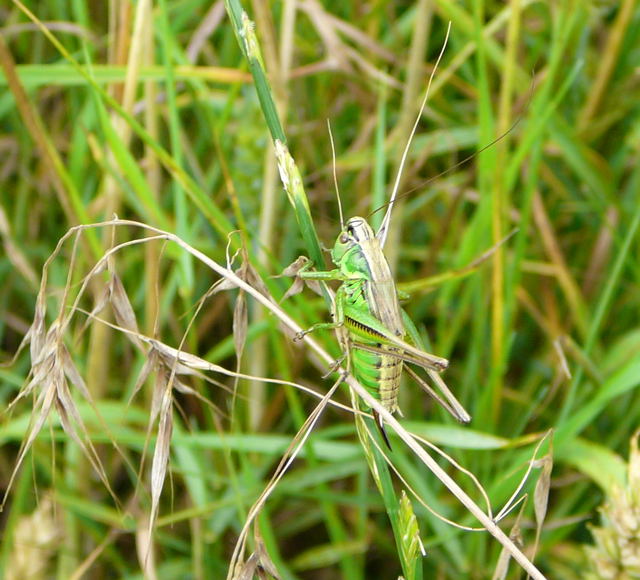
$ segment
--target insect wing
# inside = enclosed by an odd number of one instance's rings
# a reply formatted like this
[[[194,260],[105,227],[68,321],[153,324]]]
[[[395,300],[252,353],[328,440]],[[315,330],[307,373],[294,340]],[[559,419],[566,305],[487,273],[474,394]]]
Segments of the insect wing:
[[[395,335],[401,337],[405,335],[395,284],[388,263],[380,246],[378,239],[374,237],[362,243],[362,249],[367,261],[371,275],[371,280],[367,282],[368,301],[375,316],[385,327]]]
[[[389,342],[394,348],[394,350],[356,342],[352,343],[355,348],[376,354],[386,355],[390,355],[409,363],[414,364],[423,368],[439,372],[447,368],[448,364],[448,360],[422,351],[410,352],[407,349],[417,350],[402,341],[397,342]]]
[[[375,317],[368,313],[351,308],[348,304],[344,306],[344,314],[347,325],[354,334],[370,339],[375,339],[382,344],[389,345],[397,348],[399,352],[394,356],[404,357],[414,364],[437,371],[442,371],[448,367],[448,360],[431,354],[417,348],[396,336]],[[364,350],[370,350],[378,354],[389,354],[373,346],[364,345],[355,340],[354,344]]]

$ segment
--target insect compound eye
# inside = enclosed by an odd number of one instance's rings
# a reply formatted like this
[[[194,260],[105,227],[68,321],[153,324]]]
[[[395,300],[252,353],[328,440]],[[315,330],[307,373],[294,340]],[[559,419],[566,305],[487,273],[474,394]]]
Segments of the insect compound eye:
[[[348,242],[349,238],[349,236],[345,233],[344,232],[340,235],[339,240],[339,241],[341,244],[345,244]]]

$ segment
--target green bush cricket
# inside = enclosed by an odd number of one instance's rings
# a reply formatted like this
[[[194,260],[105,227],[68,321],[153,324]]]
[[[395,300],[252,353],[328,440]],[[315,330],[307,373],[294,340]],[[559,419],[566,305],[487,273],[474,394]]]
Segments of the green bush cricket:
[[[411,142],[428,97],[430,80],[420,111],[403,153],[392,193],[385,216],[376,234],[363,217],[351,217],[345,224],[340,213],[342,229],[331,251],[332,260],[337,268],[329,271],[310,271],[311,263],[307,263],[297,274],[302,279],[327,281],[334,280],[342,282],[335,295],[331,322],[317,324],[298,334],[297,339],[317,329],[345,329],[338,337],[345,350],[349,369],[360,383],[392,414],[398,410],[397,398],[403,367],[410,376],[460,422],[470,422],[470,416],[447,387],[439,373],[448,368],[447,360],[424,351],[418,331],[409,317],[400,307],[397,291],[390,267],[383,251],[394,202],[396,198],[401,174]],[[405,363],[410,363],[424,368],[440,392],[433,389]],[[375,421],[386,443],[390,447],[381,416],[374,411]],[[335,154],[334,150],[334,180],[335,176]]]
[[[380,232],[376,235],[363,217],[353,217],[348,220],[337,239],[331,253],[332,259],[337,268],[330,271],[310,271],[303,269],[298,274],[301,278],[327,281],[337,280],[342,282],[334,297],[333,322],[315,324],[297,337],[321,328],[344,328],[347,332],[347,351],[349,366],[357,380],[391,413],[398,411],[397,398],[403,367],[432,396],[458,420],[465,423],[470,421],[470,416],[451,392],[438,374],[449,366],[447,360],[421,350],[421,341],[415,325],[400,307],[395,283],[381,245]],[[423,367],[440,390],[441,396],[404,363],[410,363]],[[390,446],[381,417],[374,411],[374,417],[386,443]],[[407,335],[412,344],[403,340]]]

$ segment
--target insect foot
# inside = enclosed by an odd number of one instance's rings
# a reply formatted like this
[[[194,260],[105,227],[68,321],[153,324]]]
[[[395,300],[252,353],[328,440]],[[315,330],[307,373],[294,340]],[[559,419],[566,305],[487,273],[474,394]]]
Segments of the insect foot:
[[[298,342],[302,340],[307,333],[308,335],[309,331],[308,330],[306,331],[302,330],[304,331],[300,331],[293,337],[293,341],[296,342]]]
[[[347,358],[346,354],[333,361],[327,372],[322,376],[322,380],[328,378],[332,373],[337,371],[343,362]],[[344,371],[343,374],[342,381],[349,374],[348,371]]]

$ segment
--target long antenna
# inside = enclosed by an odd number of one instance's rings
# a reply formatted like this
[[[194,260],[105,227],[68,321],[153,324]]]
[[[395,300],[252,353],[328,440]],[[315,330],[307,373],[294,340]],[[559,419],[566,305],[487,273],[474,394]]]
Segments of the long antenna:
[[[343,208],[342,210],[341,198],[338,185],[336,169],[336,157],[335,146],[331,128],[330,121],[327,117],[327,124],[330,140],[332,152],[332,164],[334,184],[337,198],[341,228],[344,229]]]
[[[402,173],[407,159],[410,146],[417,130],[417,128],[423,113],[428,99],[431,85],[437,69],[442,58],[447,45],[451,27],[451,21],[449,21],[445,38],[440,52],[430,76],[423,100],[408,140],[406,144],[403,152],[390,199],[385,215],[376,236],[379,240],[382,247],[384,246],[388,232],[388,227],[390,222],[393,205],[396,199],[400,183]]]
[[[521,113],[507,130],[479,149],[458,162],[439,173],[421,182],[417,185],[396,196],[395,201],[405,197],[429,184],[443,176],[448,174],[471,160],[486,150],[489,149],[504,138],[515,129],[524,118],[524,113]],[[524,112],[528,111],[534,92],[535,85],[532,81],[527,101],[523,109]],[[393,202],[389,201],[379,207],[367,215],[367,219],[379,211],[387,207]]]

